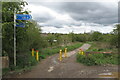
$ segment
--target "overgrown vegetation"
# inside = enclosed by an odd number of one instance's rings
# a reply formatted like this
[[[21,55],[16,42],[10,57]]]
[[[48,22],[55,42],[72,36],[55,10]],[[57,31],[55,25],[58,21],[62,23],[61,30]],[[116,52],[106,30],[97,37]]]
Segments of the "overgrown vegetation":
[[[118,57],[118,54],[105,54],[101,53],[99,54],[89,54],[88,56],[77,54],[77,62],[79,62],[89,66],[93,65],[97,65],[110,64],[116,64],[116,65],[120,64],[120,54]]]
[[[115,29],[110,33],[108,34],[102,34],[98,32],[94,32],[91,38],[93,39],[91,40],[95,42],[90,42],[88,43],[92,45],[92,47],[86,51],[91,52],[102,52],[106,51],[109,52],[113,52],[111,53],[102,54],[104,53],[89,54],[88,56],[82,55],[77,54],[76,59],[77,57],[77,61],[86,65],[95,65],[110,64],[118,64],[116,65],[120,64],[120,55],[116,53],[118,53],[118,45],[119,41],[118,40],[120,39],[118,34],[120,30],[120,24],[119,24],[115,26],[117,28]]]
[[[120,55],[116,53],[118,53],[118,52],[117,48],[113,47],[111,47],[110,43],[102,42],[95,42],[91,43],[88,43],[92,45],[87,51],[86,50],[86,54],[87,54],[89,55],[84,55],[77,54],[76,59],[77,57],[77,62],[79,62],[89,66],[92,65],[96,65],[111,64],[116,64],[116,65],[120,64]],[[97,53],[98,52],[113,52],[111,53]],[[92,53],[92,52],[96,52],[96,53]],[[87,53],[88,52],[89,52],[91,53]]]

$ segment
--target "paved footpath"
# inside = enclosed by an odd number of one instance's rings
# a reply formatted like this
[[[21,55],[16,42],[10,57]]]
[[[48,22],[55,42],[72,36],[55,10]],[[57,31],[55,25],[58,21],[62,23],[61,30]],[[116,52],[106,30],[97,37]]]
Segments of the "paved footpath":
[[[85,51],[92,45],[88,44],[84,44],[84,45],[77,49],[69,52],[67,54],[68,58],[69,57],[75,54],[81,49],[84,51]],[[64,54],[61,56],[64,57]]]
[[[95,78],[99,77],[98,74],[104,72],[110,72],[117,71],[117,66],[115,66],[113,65],[108,67],[104,66],[86,66],[82,64],[76,62],[76,53],[78,53],[79,49],[83,49],[84,51],[88,49],[91,46],[88,44],[84,44],[83,46],[79,48],[74,50],[67,53],[69,57],[67,58],[63,58],[63,60],[61,62],[58,60],[59,54],[56,54],[45,59],[39,62],[40,63],[31,70],[31,71],[15,76],[14,77],[19,78]],[[7,76],[9,77],[13,77],[13,76]]]

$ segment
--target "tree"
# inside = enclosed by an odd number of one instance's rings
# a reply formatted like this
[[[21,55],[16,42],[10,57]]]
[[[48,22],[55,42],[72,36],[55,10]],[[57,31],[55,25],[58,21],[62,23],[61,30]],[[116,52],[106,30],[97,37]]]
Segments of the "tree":
[[[69,32],[69,36],[68,34],[69,38],[71,38],[72,42],[75,42],[75,33],[74,35],[73,30],[70,34]]]
[[[17,50],[17,61],[20,66],[23,65],[23,67],[28,66],[28,64],[32,64],[34,62],[31,62],[31,54],[30,52],[32,48],[39,49],[40,49],[44,46],[44,42],[42,41],[44,41],[40,34],[41,32],[40,26],[34,21],[24,21],[20,20],[20,21],[25,23],[25,27],[24,28],[20,27],[16,27],[16,40],[17,46],[16,44]],[[13,19],[14,21],[14,11],[16,8],[16,13],[20,13],[21,14],[26,13],[24,14],[29,14],[29,11],[23,11],[24,6],[28,4],[25,2],[20,1],[18,2],[3,2],[2,5],[2,15],[3,13],[2,20],[2,33],[3,31],[2,38],[2,53],[3,55],[6,54],[9,56],[10,62],[10,66],[13,65],[13,61],[14,45],[13,46],[14,40],[14,27],[13,23],[14,25]],[[26,60],[28,61],[25,61]]]
[[[49,33],[47,39],[48,43],[49,41],[50,46],[53,46],[54,41],[52,40],[55,40],[55,36],[54,35]]]
[[[119,42],[120,38],[119,34],[120,32],[120,24],[119,24],[115,25],[116,30],[115,28],[113,31],[113,35],[114,35],[110,40],[111,45],[118,47]]]
[[[75,40],[81,42],[86,42],[86,35],[84,34],[78,34],[77,36],[76,34]]]
[[[18,2],[2,2],[2,50],[3,56],[6,52],[7,53],[10,59],[10,61],[11,63],[9,64],[13,63],[13,54],[12,54],[14,49],[13,48],[13,43],[14,39],[13,41],[14,37],[13,39],[14,29],[14,24],[13,26],[14,22],[13,24],[14,18],[14,14],[15,8],[17,13],[24,12],[23,9],[24,6],[28,4],[26,2],[22,2],[21,0]]]
[[[93,41],[100,41],[104,38],[102,38],[102,33],[101,33],[97,31],[93,32],[91,37]]]

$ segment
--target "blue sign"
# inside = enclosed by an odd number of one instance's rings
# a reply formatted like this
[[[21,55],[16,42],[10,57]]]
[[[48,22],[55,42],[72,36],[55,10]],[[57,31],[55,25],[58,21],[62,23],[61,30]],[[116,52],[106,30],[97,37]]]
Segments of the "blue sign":
[[[19,22],[17,22],[16,27],[25,27],[25,23]]]
[[[31,15],[27,14],[16,14],[16,20],[29,20],[33,17]]]

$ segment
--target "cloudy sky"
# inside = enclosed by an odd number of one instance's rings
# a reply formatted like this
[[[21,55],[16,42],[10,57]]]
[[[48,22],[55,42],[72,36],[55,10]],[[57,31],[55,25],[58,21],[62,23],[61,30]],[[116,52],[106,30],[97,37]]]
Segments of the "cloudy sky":
[[[31,14],[34,20],[36,20],[41,27],[43,33],[68,33],[73,31],[75,33],[81,33],[93,31],[99,31],[103,33],[107,33],[111,32],[114,28],[114,26],[117,22],[118,24],[118,2],[114,1],[116,2],[72,2],[74,1],[70,2],[37,2],[31,1],[33,2],[27,2],[30,4],[24,9],[27,9],[31,11]]]

